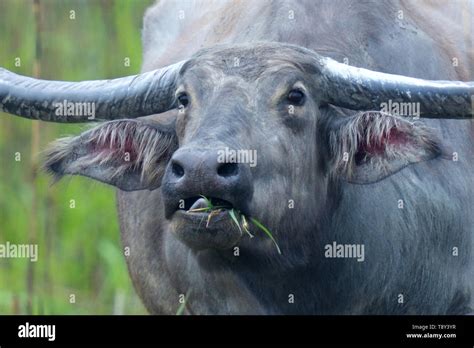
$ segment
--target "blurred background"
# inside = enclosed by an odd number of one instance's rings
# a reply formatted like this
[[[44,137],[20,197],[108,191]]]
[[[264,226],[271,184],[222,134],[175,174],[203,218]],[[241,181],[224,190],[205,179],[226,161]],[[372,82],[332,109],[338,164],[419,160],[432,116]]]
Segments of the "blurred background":
[[[40,170],[41,152],[49,142],[61,136],[77,134],[86,129],[87,125],[64,125],[32,121],[0,113],[0,243],[38,244],[38,262],[17,258],[0,258],[0,314],[142,314],[146,313],[134,290],[128,275],[119,234],[114,189],[81,177],[68,178],[52,186],[50,178]],[[20,74],[50,79],[77,81],[82,80],[112,78],[139,73],[141,61],[141,28],[144,11],[154,0],[0,0],[0,66]]]

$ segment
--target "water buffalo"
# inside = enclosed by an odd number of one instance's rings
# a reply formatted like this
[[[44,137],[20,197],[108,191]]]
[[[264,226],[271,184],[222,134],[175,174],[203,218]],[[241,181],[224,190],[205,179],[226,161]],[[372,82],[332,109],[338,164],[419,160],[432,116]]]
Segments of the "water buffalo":
[[[470,1],[250,1],[161,1],[146,11],[143,34],[144,53],[143,74],[106,81],[65,82],[36,80],[0,70],[0,99],[2,111],[29,118],[57,122],[88,122],[91,116],[77,111],[77,105],[93,105],[95,120],[106,121],[80,135],[57,140],[47,152],[45,166],[54,176],[83,175],[116,186],[121,233],[130,275],[143,302],[151,313],[175,314],[182,301],[187,314],[466,314],[472,312],[474,283],[473,230],[473,142],[472,103],[474,91],[474,81],[473,40],[474,3]],[[218,160],[221,152],[254,151],[256,162]],[[399,113],[406,103],[414,109]],[[222,207],[209,212],[209,203]],[[265,226],[273,239],[258,224]],[[71,115],[64,111],[72,105]]]

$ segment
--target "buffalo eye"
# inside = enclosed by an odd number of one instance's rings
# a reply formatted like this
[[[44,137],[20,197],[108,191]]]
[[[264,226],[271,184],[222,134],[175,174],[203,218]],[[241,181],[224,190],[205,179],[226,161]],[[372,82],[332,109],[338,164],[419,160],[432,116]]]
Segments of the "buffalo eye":
[[[177,97],[177,100],[180,107],[186,107],[189,103],[189,98],[187,94],[183,92],[184,93],[180,93]]]
[[[292,104],[293,105],[300,106],[304,104],[305,100],[305,96],[304,92],[298,89],[292,89],[288,94],[287,98],[288,102]]]

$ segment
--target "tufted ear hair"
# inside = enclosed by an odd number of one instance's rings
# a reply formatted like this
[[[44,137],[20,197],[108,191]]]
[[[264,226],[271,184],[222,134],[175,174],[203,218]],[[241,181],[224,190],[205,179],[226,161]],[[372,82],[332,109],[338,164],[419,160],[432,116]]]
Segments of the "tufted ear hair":
[[[339,176],[352,183],[363,184],[376,182],[393,174],[411,164],[432,159],[442,154],[439,143],[432,131],[421,122],[415,122],[408,119],[381,112],[363,112],[352,116],[339,118],[336,122],[332,120],[330,126],[325,129],[325,138],[327,142],[329,167],[331,174]]]
[[[174,121],[166,123],[154,121],[147,119],[126,119],[106,122],[77,136],[59,139],[52,143],[45,154],[45,169],[59,179],[65,175],[82,175],[117,187],[126,191],[130,191],[146,189],[153,190],[161,185],[161,180],[168,162],[177,147],[177,141]]]

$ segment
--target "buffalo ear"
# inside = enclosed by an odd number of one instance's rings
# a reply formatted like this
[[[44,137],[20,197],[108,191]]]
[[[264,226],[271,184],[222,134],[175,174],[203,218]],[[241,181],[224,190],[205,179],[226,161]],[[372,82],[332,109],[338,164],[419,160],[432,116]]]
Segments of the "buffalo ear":
[[[45,162],[44,167],[58,179],[66,175],[79,175],[89,177],[114,186],[126,191],[130,191],[146,189],[153,190],[160,186],[162,177],[169,159],[177,147],[177,141],[173,123],[165,124],[142,119],[126,119],[104,123],[77,136],[59,139],[51,144],[45,155]]]
[[[441,149],[433,133],[422,123],[380,112],[364,112],[345,118],[333,125],[329,131],[330,171],[352,183],[363,184],[372,183],[385,178],[397,172],[410,164],[433,159],[441,154]]]

